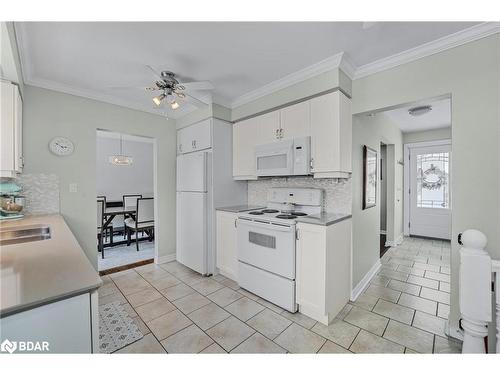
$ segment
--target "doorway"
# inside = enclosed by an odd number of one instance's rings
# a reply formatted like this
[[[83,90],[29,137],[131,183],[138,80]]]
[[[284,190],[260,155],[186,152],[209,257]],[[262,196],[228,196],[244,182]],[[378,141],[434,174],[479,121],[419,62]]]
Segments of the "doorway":
[[[388,190],[387,177],[387,146],[384,142],[380,142],[380,207],[380,259],[390,247],[387,244],[387,218],[388,214],[387,205],[388,202],[387,197]]]
[[[155,232],[154,193],[155,169],[154,165],[155,149],[155,143],[153,138],[101,130],[97,130],[96,137],[96,172],[97,238],[98,270],[102,275],[153,262],[156,254],[154,236]]]

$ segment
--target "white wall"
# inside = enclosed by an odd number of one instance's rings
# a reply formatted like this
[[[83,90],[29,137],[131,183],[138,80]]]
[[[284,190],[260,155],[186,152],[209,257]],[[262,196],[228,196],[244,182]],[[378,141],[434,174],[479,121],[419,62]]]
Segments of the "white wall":
[[[97,268],[96,231],[95,219],[96,215],[96,129],[106,129],[111,131],[156,138],[156,200],[157,230],[155,234],[160,258],[175,253],[175,178],[176,134],[175,123],[163,117],[62,93],[25,85],[24,115],[24,131],[25,173],[53,173],[58,175],[60,183],[60,210],[92,264]],[[48,151],[48,144],[53,136],[64,136],[70,138],[75,144],[75,151],[70,157],[56,157]],[[78,183],[78,193],[70,193],[68,187],[70,183]]]
[[[437,140],[452,139],[452,127],[438,129],[432,130],[422,131],[407,133],[403,133],[403,140],[405,144]]]
[[[401,236],[403,232],[403,204],[402,200],[403,174],[403,167],[396,162],[402,159],[403,151],[403,139],[402,134],[398,126],[382,113],[374,117],[359,115],[353,117],[352,158],[352,208],[353,230],[353,287],[355,287],[378,261],[380,256],[379,248],[381,200],[380,171],[380,143],[382,142],[387,145],[386,179],[387,183],[387,220],[386,225],[387,241],[393,241]],[[363,148],[364,144],[378,152],[377,175],[377,189],[376,206],[362,210],[363,184]],[[390,157],[392,151],[395,155]]]
[[[451,277],[451,308],[450,321],[451,331],[458,327],[459,310],[458,305],[458,245],[456,241],[457,234],[469,228],[475,228],[484,232],[488,238],[487,250],[495,259],[500,259],[500,188],[500,33],[491,36],[353,81],[353,113],[362,113],[409,103],[428,98],[451,95],[452,105],[452,148],[453,158],[452,173],[454,180],[452,187],[452,240]]]
[[[133,158],[133,163],[129,166],[119,166],[111,164],[108,159],[110,155],[118,154],[120,149],[119,142],[119,138],[104,137],[98,135],[96,142],[96,189],[97,195],[103,195],[107,197],[107,200],[122,200],[123,194],[143,194],[143,196],[152,196],[154,189],[153,172],[154,168],[153,141],[140,141],[130,140],[125,137],[123,140],[123,153]]]

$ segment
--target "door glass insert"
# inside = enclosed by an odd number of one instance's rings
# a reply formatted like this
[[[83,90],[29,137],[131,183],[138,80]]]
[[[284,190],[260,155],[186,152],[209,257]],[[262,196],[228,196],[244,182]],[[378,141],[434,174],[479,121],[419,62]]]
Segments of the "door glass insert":
[[[449,209],[449,205],[450,201],[449,196],[449,152],[443,152],[439,153],[430,153],[417,155],[417,208],[438,208]]]

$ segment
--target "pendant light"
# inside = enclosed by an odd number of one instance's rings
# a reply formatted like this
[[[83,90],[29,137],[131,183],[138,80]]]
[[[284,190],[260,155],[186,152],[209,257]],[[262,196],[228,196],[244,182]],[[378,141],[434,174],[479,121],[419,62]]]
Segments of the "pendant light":
[[[124,155],[123,152],[123,143],[122,134],[120,134],[120,150],[119,154],[115,155],[109,156],[109,162],[112,164],[120,166],[128,166],[132,164],[133,162],[133,158],[129,156]]]

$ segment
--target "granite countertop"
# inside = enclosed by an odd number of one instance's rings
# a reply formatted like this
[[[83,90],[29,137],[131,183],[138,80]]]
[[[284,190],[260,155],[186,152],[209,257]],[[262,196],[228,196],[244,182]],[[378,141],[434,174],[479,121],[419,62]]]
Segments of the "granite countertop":
[[[265,208],[265,206],[249,205],[236,205],[238,206],[220,207],[216,208],[216,210],[230,212],[236,213],[254,210],[263,209]]]
[[[8,315],[72,296],[84,293],[97,288],[101,285],[102,281],[75,238],[61,215],[39,215],[27,216],[21,220],[4,221],[0,223],[1,229],[32,225],[50,225],[51,239],[16,244],[2,245],[0,253],[0,316]]]
[[[317,215],[313,215],[298,217],[296,219],[297,222],[300,222],[325,226],[328,226],[350,218],[353,216],[351,214],[333,213],[325,212],[320,213],[322,214]]]

